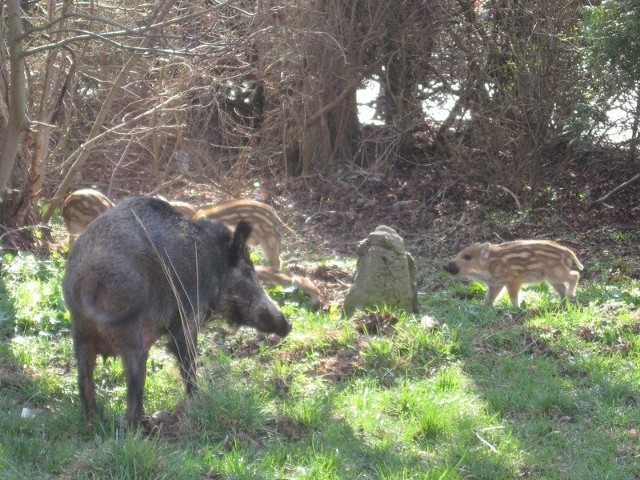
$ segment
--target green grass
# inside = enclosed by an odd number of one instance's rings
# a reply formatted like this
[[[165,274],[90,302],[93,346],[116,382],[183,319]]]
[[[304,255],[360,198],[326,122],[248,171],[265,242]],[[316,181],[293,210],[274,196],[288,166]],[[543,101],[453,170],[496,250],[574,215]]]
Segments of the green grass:
[[[640,438],[631,434],[640,424],[640,283],[612,265],[600,265],[597,278],[585,280],[578,291],[579,306],[561,306],[552,290],[541,285],[524,290],[524,308],[516,310],[502,297],[494,308],[483,306],[483,288],[441,275],[436,280],[441,287],[421,297],[421,310],[439,323],[428,331],[416,317],[399,312],[378,312],[398,322],[381,334],[359,332],[354,321],[343,318],[337,307],[321,314],[305,310],[293,292],[274,290],[275,297],[295,326],[288,339],[275,344],[247,329],[230,336],[214,323],[201,334],[199,363],[200,387],[192,402],[186,402],[175,361],[163,348],[154,346],[148,366],[145,408],[161,429],[146,435],[121,428],[126,394],[121,363],[117,359],[99,360],[96,375],[100,416],[96,422],[86,424],[79,411],[69,320],[59,289],[65,260],[57,256],[45,260],[25,254],[4,258],[0,275],[0,479],[32,478],[113,479],[431,479],[631,479],[640,477]],[[34,414],[29,418],[20,417],[24,407]]]

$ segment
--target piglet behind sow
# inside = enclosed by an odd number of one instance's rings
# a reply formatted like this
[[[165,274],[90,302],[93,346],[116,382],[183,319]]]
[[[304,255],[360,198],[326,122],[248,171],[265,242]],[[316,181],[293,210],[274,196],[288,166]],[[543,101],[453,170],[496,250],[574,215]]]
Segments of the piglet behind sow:
[[[252,227],[246,222],[239,222],[234,233],[220,222],[203,219],[194,221],[186,219],[163,200],[139,197],[127,199],[98,217],[74,243],[69,254],[63,286],[64,296],[71,314],[74,348],[78,366],[78,379],[81,404],[86,415],[92,416],[96,410],[94,372],[97,355],[119,355],[123,359],[127,388],[127,422],[134,426],[139,424],[144,412],[142,402],[146,371],[146,361],[150,347],[161,335],[168,334],[169,348],[178,360],[187,395],[191,394],[195,384],[195,347],[197,333],[203,322],[215,312],[225,316],[231,324],[251,326],[265,333],[276,333],[284,338],[292,327],[278,308],[259,285],[246,245]]]

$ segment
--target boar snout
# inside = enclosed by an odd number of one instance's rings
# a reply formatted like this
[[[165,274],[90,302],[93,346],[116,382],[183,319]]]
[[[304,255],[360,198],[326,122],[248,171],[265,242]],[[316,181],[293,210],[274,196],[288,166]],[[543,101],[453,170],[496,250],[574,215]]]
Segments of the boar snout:
[[[269,310],[271,309],[262,309],[258,316],[258,325],[255,327],[260,331],[267,333],[274,333],[283,338],[287,336],[293,327],[286,319],[282,313],[278,309],[276,313]]]
[[[292,328],[292,324],[288,322],[283,314],[274,302],[265,295],[261,301],[255,303],[252,308],[246,308],[246,304],[239,299],[235,299],[221,309],[229,324],[237,326],[249,326],[254,328],[263,333],[274,333],[284,338],[288,335]]]
[[[446,271],[451,274],[454,275],[458,274],[460,269],[459,269],[458,265],[454,262],[450,262],[443,267],[445,271]]]

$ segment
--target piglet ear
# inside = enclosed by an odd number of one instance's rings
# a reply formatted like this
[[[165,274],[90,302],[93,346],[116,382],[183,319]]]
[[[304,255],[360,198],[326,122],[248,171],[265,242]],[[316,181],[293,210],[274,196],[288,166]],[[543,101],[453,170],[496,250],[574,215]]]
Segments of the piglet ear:
[[[237,225],[234,232],[230,248],[230,257],[229,262],[231,267],[235,267],[246,252],[247,246],[247,242],[252,231],[252,227],[249,222],[242,220]]]
[[[487,260],[489,258],[490,248],[490,244],[488,243],[483,243],[481,246],[481,257],[483,260]]]

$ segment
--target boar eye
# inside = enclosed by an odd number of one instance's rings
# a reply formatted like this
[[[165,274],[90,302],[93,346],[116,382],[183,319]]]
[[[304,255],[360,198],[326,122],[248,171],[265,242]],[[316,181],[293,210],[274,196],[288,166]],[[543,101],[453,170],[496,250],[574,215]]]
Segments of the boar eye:
[[[467,261],[470,261],[472,258],[473,257],[469,254],[465,254],[464,256],[463,254],[463,259]]]

